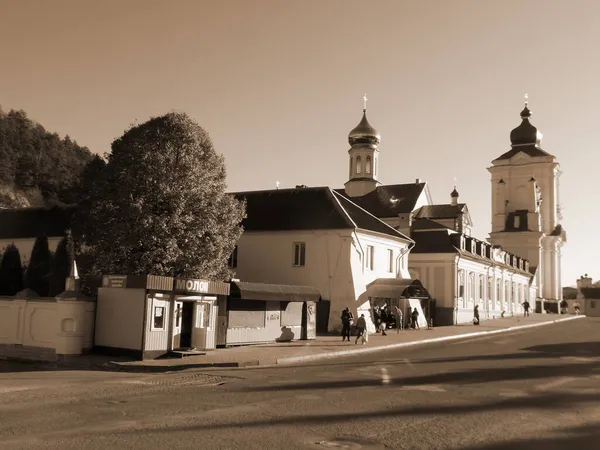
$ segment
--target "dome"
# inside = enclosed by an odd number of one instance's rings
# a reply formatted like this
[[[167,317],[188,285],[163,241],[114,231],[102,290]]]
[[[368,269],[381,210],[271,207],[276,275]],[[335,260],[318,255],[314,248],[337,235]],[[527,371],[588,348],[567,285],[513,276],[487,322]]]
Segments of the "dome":
[[[350,145],[361,144],[369,144],[376,145],[380,143],[381,137],[380,135],[369,123],[366,116],[366,110],[363,110],[363,115],[362,119],[358,125],[349,133],[348,138]]]
[[[458,198],[459,196],[459,194],[457,190],[456,189],[456,185],[450,195],[453,198]]]
[[[520,125],[512,130],[510,134],[511,143],[513,146],[530,145],[539,145],[542,135],[529,121],[531,113],[526,104],[525,107],[520,114],[522,121]]]

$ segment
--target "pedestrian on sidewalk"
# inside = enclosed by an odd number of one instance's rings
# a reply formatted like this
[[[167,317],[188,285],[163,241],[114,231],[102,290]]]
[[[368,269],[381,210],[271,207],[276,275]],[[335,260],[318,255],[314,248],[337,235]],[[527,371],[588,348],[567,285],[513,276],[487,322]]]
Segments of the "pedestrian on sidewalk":
[[[416,307],[415,307],[412,312],[411,315],[412,322],[411,327],[414,329],[420,329],[418,322],[419,313]]]
[[[474,310],[474,317],[473,321],[474,325],[479,325],[480,323],[479,309],[479,305],[475,305]]]
[[[530,305],[528,301],[526,301],[523,303],[524,311],[524,317],[528,317],[530,315],[529,310],[530,309]]]
[[[403,314],[402,310],[399,306],[395,306],[396,320],[397,333],[399,333],[399,331],[403,329]]]
[[[386,308],[382,308],[381,310],[380,317],[379,331],[381,332],[383,336],[387,335],[386,331],[388,320],[388,313]]]
[[[362,345],[365,345],[368,341],[368,335],[366,321],[366,320],[363,313],[361,315],[357,321],[357,326],[356,324],[357,332],[357,336],[354,344],[358,344],[358,341],[360,337],[361,339]]]
[[[343,311],[341,316],[342,326],[342,331],[343,343],[347,339],[349,343],[350,341],[351,328],[353,321],[353,315],[347,306]]]

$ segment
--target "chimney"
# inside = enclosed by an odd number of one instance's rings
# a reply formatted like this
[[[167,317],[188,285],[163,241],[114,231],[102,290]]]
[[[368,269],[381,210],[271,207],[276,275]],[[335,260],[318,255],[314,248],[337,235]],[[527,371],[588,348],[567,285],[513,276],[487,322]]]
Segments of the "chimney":
[[[421,179],[420,178],[416,178],[415,183],[415,184],[419,184],[421,183]]]

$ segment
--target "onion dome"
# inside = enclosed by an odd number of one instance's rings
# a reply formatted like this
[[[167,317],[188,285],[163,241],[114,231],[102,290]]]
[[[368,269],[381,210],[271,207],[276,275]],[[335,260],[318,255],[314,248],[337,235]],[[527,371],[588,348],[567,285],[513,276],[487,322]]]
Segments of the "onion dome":
[[[366,109],[364,109],[362,119],[358,125],[349,133],[348,138],[350,145],[361,144],[366,144],[377,145],[380,143],[381,137],[380,135],[369,123],[366,116]]]
[[[459,194],[457,190],[456,191],[456,186],[454,186],[454,188],[450,195],[452,199],[453,198],[458,198],[459,196]]]
[[[543,135],[528,121],[532,114],[527,105],[527,96],[526,98],[525,106],[520,115],[522,123],[511,131],[510,136],[512,146],[534,145],[539,146]]]

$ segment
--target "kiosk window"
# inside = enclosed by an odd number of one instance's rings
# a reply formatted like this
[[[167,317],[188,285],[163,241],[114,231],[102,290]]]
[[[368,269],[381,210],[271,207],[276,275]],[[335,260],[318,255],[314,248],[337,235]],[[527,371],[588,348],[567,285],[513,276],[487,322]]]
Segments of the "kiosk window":
[[[286,302],[281,302],[281,326],[301,326],[302,322],[302,316],[303,302]]]
[[[156,330],[164,330],[165,328],[165,306],[158,306],[154,305],[153,310],[153,329]]]

